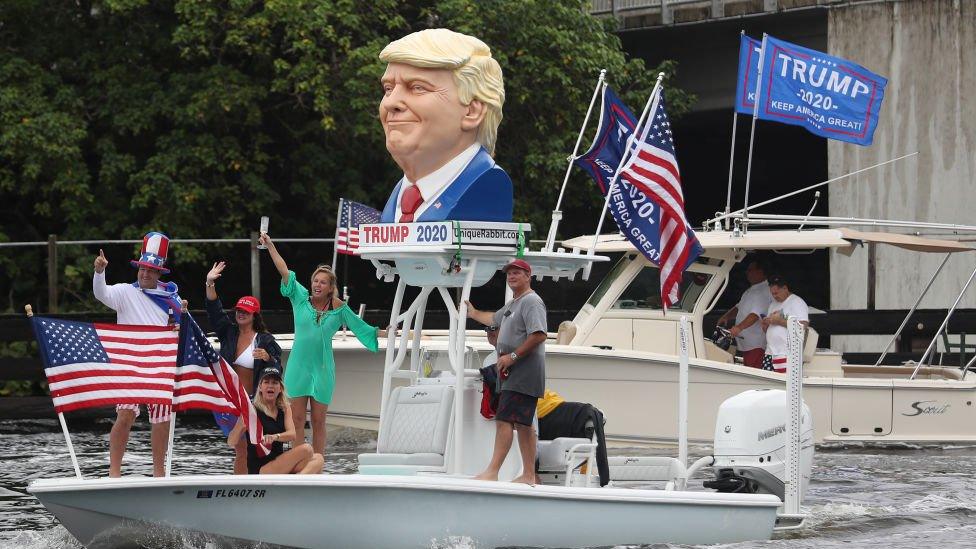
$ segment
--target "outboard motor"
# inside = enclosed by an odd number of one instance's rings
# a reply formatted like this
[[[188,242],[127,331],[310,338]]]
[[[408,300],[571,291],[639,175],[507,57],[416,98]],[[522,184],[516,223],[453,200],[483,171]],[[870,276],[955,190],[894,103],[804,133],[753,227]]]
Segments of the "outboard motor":
[[[720,492],[763,493],[773,494],[784,500],[786,468],[786,435],[789,418],[787,392],[782,390],[763,389],[746,391],[728,399],[720,406],[717,417],[714,444],[714,462],[712,466],[716,476],[715,480],[705,482],[704,487],[714,489]],[[814,437],[811,414],[808,406],[804,403],[801,417],[800,440],[800,470],[801,480],[800,495],[802,500],[808,487],[814,454]]]

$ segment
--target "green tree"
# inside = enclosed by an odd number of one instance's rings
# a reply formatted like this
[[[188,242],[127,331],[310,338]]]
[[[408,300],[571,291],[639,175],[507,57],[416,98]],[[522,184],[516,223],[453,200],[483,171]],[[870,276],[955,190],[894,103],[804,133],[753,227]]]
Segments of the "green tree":
[[[44,240],[51,232],[62,238],[137,238],[152,228],[180,237],[244,237],[260,214],[273,215],[276,235],[330,236],[340,195],[381,207],[399,173],[386,151],[376,114],[383,68],[376,55],[391,40],[423,28],[446,27],[478,36],[491,46],[506,75],[507,98],[496,157],[515,182],[518,218],[534,223],[537,237],[545,232],[572,146],[600,69],[608,69],[610,82],[635,109],[641,107],[658,71],[675,72],[671,63],[651,69],[640,60],[626,58],[609,20],[588,16],[589,1],[575,0],[432,0],[407,3],[391,0],[169,0],[7,0],[0,5],[0,231],[0,240]],[[43,255],[0,249],[0,290],[12,301],[35,299],[44,294]],[[602,200],[580,173],[564,203],[564,235],[591,230]],[[69,295],[86,296],[92,251],[78,248],[62,251],[64,289]],[[183,245],[174,251],[176,263],[201,264],[208,250]],[[676,114],[687,108],[689,97],[672,89],[668,100]]]

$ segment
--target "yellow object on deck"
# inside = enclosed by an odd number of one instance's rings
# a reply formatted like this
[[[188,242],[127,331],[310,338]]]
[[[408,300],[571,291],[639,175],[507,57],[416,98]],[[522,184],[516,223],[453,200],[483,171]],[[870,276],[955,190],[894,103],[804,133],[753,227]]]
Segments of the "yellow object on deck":
[[[540,419],[545,416],[565,401],[558,393],[547,389],[544,393],[543,397],[538,399],[537,406],[537,415]]]

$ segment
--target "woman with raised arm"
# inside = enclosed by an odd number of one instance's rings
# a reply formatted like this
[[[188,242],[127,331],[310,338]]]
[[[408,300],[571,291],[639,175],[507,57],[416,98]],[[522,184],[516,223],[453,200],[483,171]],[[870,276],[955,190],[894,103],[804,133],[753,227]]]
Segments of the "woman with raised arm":
[[[262,233],[258,241],[266,247],[281,277],[281,294],[289,299],[292,305],[295,327],[294,341],[285,373],[285,381],[294,417],[298,442],[304,440],[304,413],[311,402],[312,447],[315,453],[324,455],[326,439],[326,417],[335,387],[335,367],[332,345],[333,335],[345,324],[365,347],[373,352],[377,351],[379,330],[364,321],[336,296],[337,283],[335,274],[328,265],[320,265],[312,272],[310,290],[299,283],[294,272],[290,271],[268,234]]]
[[[233,321],[224,309],[216,291],[216,283],[226,266],[225,262],[221,261],[215,263],[206,277],[206,310],[211,328],[216,334],[220,342],[220,354],[228,363],[232,364],[243,386],[252,396],[256,393],[258,381],[264,369],[271,367],[281,371],[281,349],[274,337],[267,329],[260,312],[261,308],[259,300],[252,296],[243,296],[236,302]],[[246,445],[241,440],[235,449],[234,474],[247,474],[246,454]]]
[[[228,444],[235,448],[243,442],[247,448],[247,474],[316,474],[321,472],[324,464],[324,457],[319,453],[313,452],[310,445],[303,442],[296,444],[286,452],[281,442],[296,441],[296,432],[291,409],[284,395],[284,388],[282,384],[281,370],[275,367],[269,367],[263,370],[259,378],[258,389],[253,399],[256,415],[263,429],[263,443],[272,449],[265,458],[258,455],[256,446],[250,443],[244,435],[245,429],[243,420],[239,420],[228,436]]]

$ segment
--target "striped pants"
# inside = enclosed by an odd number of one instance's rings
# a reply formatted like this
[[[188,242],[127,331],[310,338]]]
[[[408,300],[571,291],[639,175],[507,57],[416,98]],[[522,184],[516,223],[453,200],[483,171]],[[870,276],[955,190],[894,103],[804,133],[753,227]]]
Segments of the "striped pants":
[[[171,405],[153,404],[146,404],[148,411],[150,424],[154,424],[163,423],[169,421],[171,417]],[[140,414],[140,405],[136,404],[118,404],[115,411],[124,410],[131,410],[135,412],[137,419]]]

